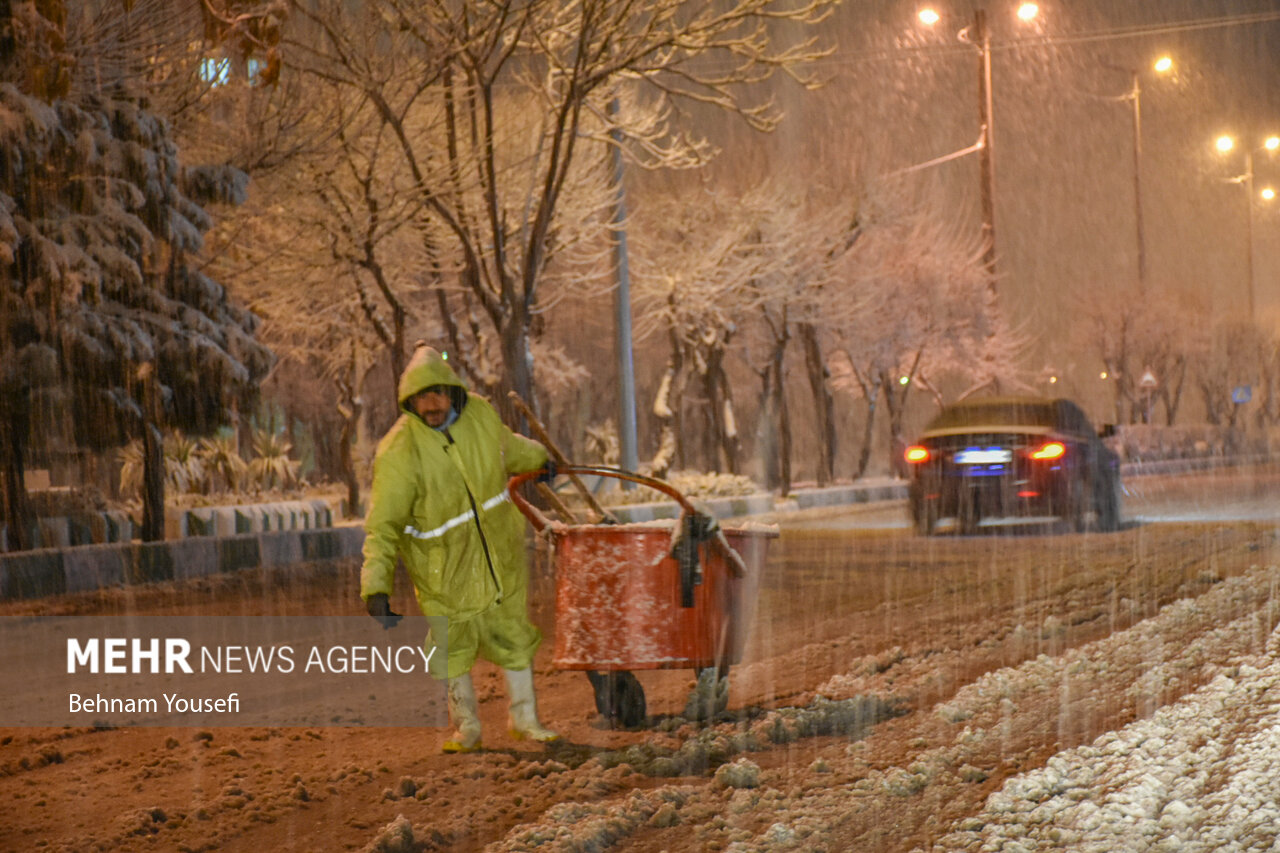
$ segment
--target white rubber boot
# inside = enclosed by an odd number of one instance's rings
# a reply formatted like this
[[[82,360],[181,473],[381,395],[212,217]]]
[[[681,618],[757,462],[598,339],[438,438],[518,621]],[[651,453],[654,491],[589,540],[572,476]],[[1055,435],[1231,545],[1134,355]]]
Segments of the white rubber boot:
[[[504,669],[510,703],[510,734],[518,740],[530,740],[542,743],[549,743],[559,740],[559,734],[542,726],[538,719],[531,667],[516,671]]]
[[[481,736],[481,726],[478,714],[478,704],[471,676],[468,672],[461,676],[448,679],[448,709],[455,731],[442,745],[442,751],[446,753],[463,753],[474,752],[482,749]]]

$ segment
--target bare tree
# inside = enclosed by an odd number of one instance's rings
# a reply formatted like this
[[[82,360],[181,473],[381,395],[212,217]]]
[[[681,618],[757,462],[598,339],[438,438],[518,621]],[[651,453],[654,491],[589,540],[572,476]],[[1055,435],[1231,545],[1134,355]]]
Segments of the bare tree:
[[[606,211],[612,197],[603,149],[620,139],[632,160],[654,167],[693,166],[709,157],[709,147],[671,127],[676,103],[689,100],[735,112],[760,129],[772,128],[777,118],[769,104],[750,101],[750,86],[780,69],[793,73],[819,53],[808,38],[780,46],[773,35],[794,24],[802,31],[822,20],[830,4],[824,0],[785,4],[776,0],[739,0],[710,8],[669,0],[589,0],[577,3],[375,1],[356,8],[337,2],[294,3],[298,18],[306,22],[290,46],[293,63],[341,87],[380,116],[396,140],[430,228],[423,249],[465,288],[497,334],[505,385],[532,400],[533,362],[530,342],[549,267],[574,248],[596,244],[609,227]],[[577,198],[576,215],[567,216],[566,200]],[[361,34],[377,31],[376,41]]]
[[[1187,380],[1189,364],[1202,356],[1208,345],[1202,322],[1202,307],[1189,298],[1167,295],[1159,299],[1147,298],[1136,285],[1125,288],[1101,283],[1085,290],[1078,302],[1086,344],[1096,352],[1113,390],[1116,423],[1150,422],[1154,405],[1158,401],[1164,408],[1166,424],[1173,425],[1178,414]],[[1159,384],[1153,388],[1145,387],[1141,381],[1149,371]]]
[[[1246,401],[1236,397],[1234,392],[1237,387],[1257,385],[1274,346],[1269,337],[1258,324],[1249,319],[1227,318],[1214,325],[1203,357],[1197,361],[1194,371],[1196,384],[1200,391],[1208,423],[1233,429],[1243,425],[1241,419]]]
[[[1260,399],[1258,409],[1258,424],[1263,427],[1280,425],[1280,339],[1275,330],[1271,330],[1264,341],[1261,352],[1260,379]]]
[[[1012,352],[1018,345],[1015,337],[1000,327],[981,258],[983,248],[977,239],[963,236],[933,209],[926,206],[901,214],[883,214],[863,227],[863,234],[848,258],[848,269],[866,294],[865,309],[833,339],[832,349],[841,357],[837,386],[863,400],[865,408],[865,429],[855,476],[862,476],[868,464],[873,421],[881,404],[887,409],[890,449],[902,444],[902,426],[908,395],[914,387],[925,391],[941,402],[939,380],[948,374],[968,380],[970,389],[986,385],[992,376],[1012,376]]]
[[[746,195],[743,206],[758,211],[761,249],[770,259],[753,282],[759,304],[765,356],[754,367],[762,382],[762,423],[766,484],[787,494],[791,484],[791,421],[785,401],[787,348],[793,339],[800,340],[806,373],[814,403],[813,420],[818,426],[819,440],[812,446],[818,483],[823,486],[833,479],[837,434],[827,363],[821,341],[832,330],[850,323],[861,305],[857,284],[845,277],[845,261],[860,233],[855,205],[845,200],[822,201],[784,189],[781,181],[766,181]]]
[[[637,215],[634,265],[638,339],[664,334],[669,344],[668,363],[653,409],[663,425],[660,445],[673,447],[679,465],[688,465],[692,454],[686,438],[696,432],[685,428],[685,396],[691,382],[696,382],[703,399],[695,414],[705,420],[703,457],[711,469],[738,472],[739,437],[731,387],[725,369],[725,359],[744,324],[766,298],[759,281],[772,275],[783,254],[762,238],[760,209],[745,206],[737,195],[706,195],[700,199],[672,198]]]
[[[195,433],[208,432],[228,420],[232,408],[252,398],[271,356],[254,338],[257,319],[229,299],[222,285],[205,275],[197,259],[213,220],[201,204],[241,200],[246,176],[235,169],[183,166],[167,122],[147,109],[145,95],[132,85],[139,56],[122,49],[122,64],[86,83],[92,69],[77,63],[78,49],[65,36],[85,37],[95,31],[67,29],[67,7],[56,1],[43,6],[5,7],[0,32],[23,31],[23,41],[0,38],[0,108],[12,118],[4,124],[0,162],[0,323],[6,331],[0,414],[7,519],[18,546],[28,546],[22,472],[29,441],[48,442],[62,437],[52,422],[34,431],[29,416],[35,396],[60,415],[74,448],[108,449],[140,436],[146,449],[143,539],[163,539],[163,483],[160,428],[173,425]]]

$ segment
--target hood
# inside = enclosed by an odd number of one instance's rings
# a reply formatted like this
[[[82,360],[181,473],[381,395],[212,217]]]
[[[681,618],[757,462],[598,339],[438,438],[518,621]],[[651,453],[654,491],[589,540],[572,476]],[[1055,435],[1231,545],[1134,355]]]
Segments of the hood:
[[[406,402],[411,396],[432,385],[443,385],[448,387],[455,410],[460,413],[467,402],[467,388],[448,363],[445,356],[435,349],[424,344],[419,344],[400,378],[397,397],[401,409],[407,411]]]

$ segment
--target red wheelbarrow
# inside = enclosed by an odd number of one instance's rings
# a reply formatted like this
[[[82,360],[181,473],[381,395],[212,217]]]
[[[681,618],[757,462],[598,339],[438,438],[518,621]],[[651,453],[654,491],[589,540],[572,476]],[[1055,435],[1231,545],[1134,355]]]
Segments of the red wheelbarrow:
[[[597,708],[611,724],[634,728],[646,719],[644,692],[633,670],[693,668],[699,675],[684,715],[702,720],[725,710],[728,697],[728,667],[742,660],[768,543],[779,534],[771,527],[720,528],[669,484],[653,478],[602,466],[561,466],[559,473],[600,475],[644,484],[674,499],[683,512],[675,522],[569,524],[552,521],[521,497],[516,488],[538,473],[520,474],[509,482],[509,496],[539,532],[548,532],[553,540],[556,587],[554,666],[560,669],[585,671],[593,686]]]

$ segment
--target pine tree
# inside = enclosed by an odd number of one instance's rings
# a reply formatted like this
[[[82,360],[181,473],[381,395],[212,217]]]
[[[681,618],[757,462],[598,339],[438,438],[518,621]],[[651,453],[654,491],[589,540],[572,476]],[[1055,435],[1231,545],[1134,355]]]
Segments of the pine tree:
[[[67,43],[67,7],[59,1],[0,5],[0,344],[0,464],[3,470],[5,519],[10,548],[32,547],[32,517],[22,483],[25,463],[62,445],[78,451],[112,449],[140,436],[147,451],[143,539],[163,537],[163,474],[160,432],[166,426],[201,435],[228,421],[232,406],[246,404],[270,365],[271,354],[253,338],[257,318],[229,301],[224,288],[201,272],[194,259],[213,220],[200,203],[239,201],[248,179],[232,168],[184,168],[165,119],[152,113],[128,73],[78,86],[74,46]]]

